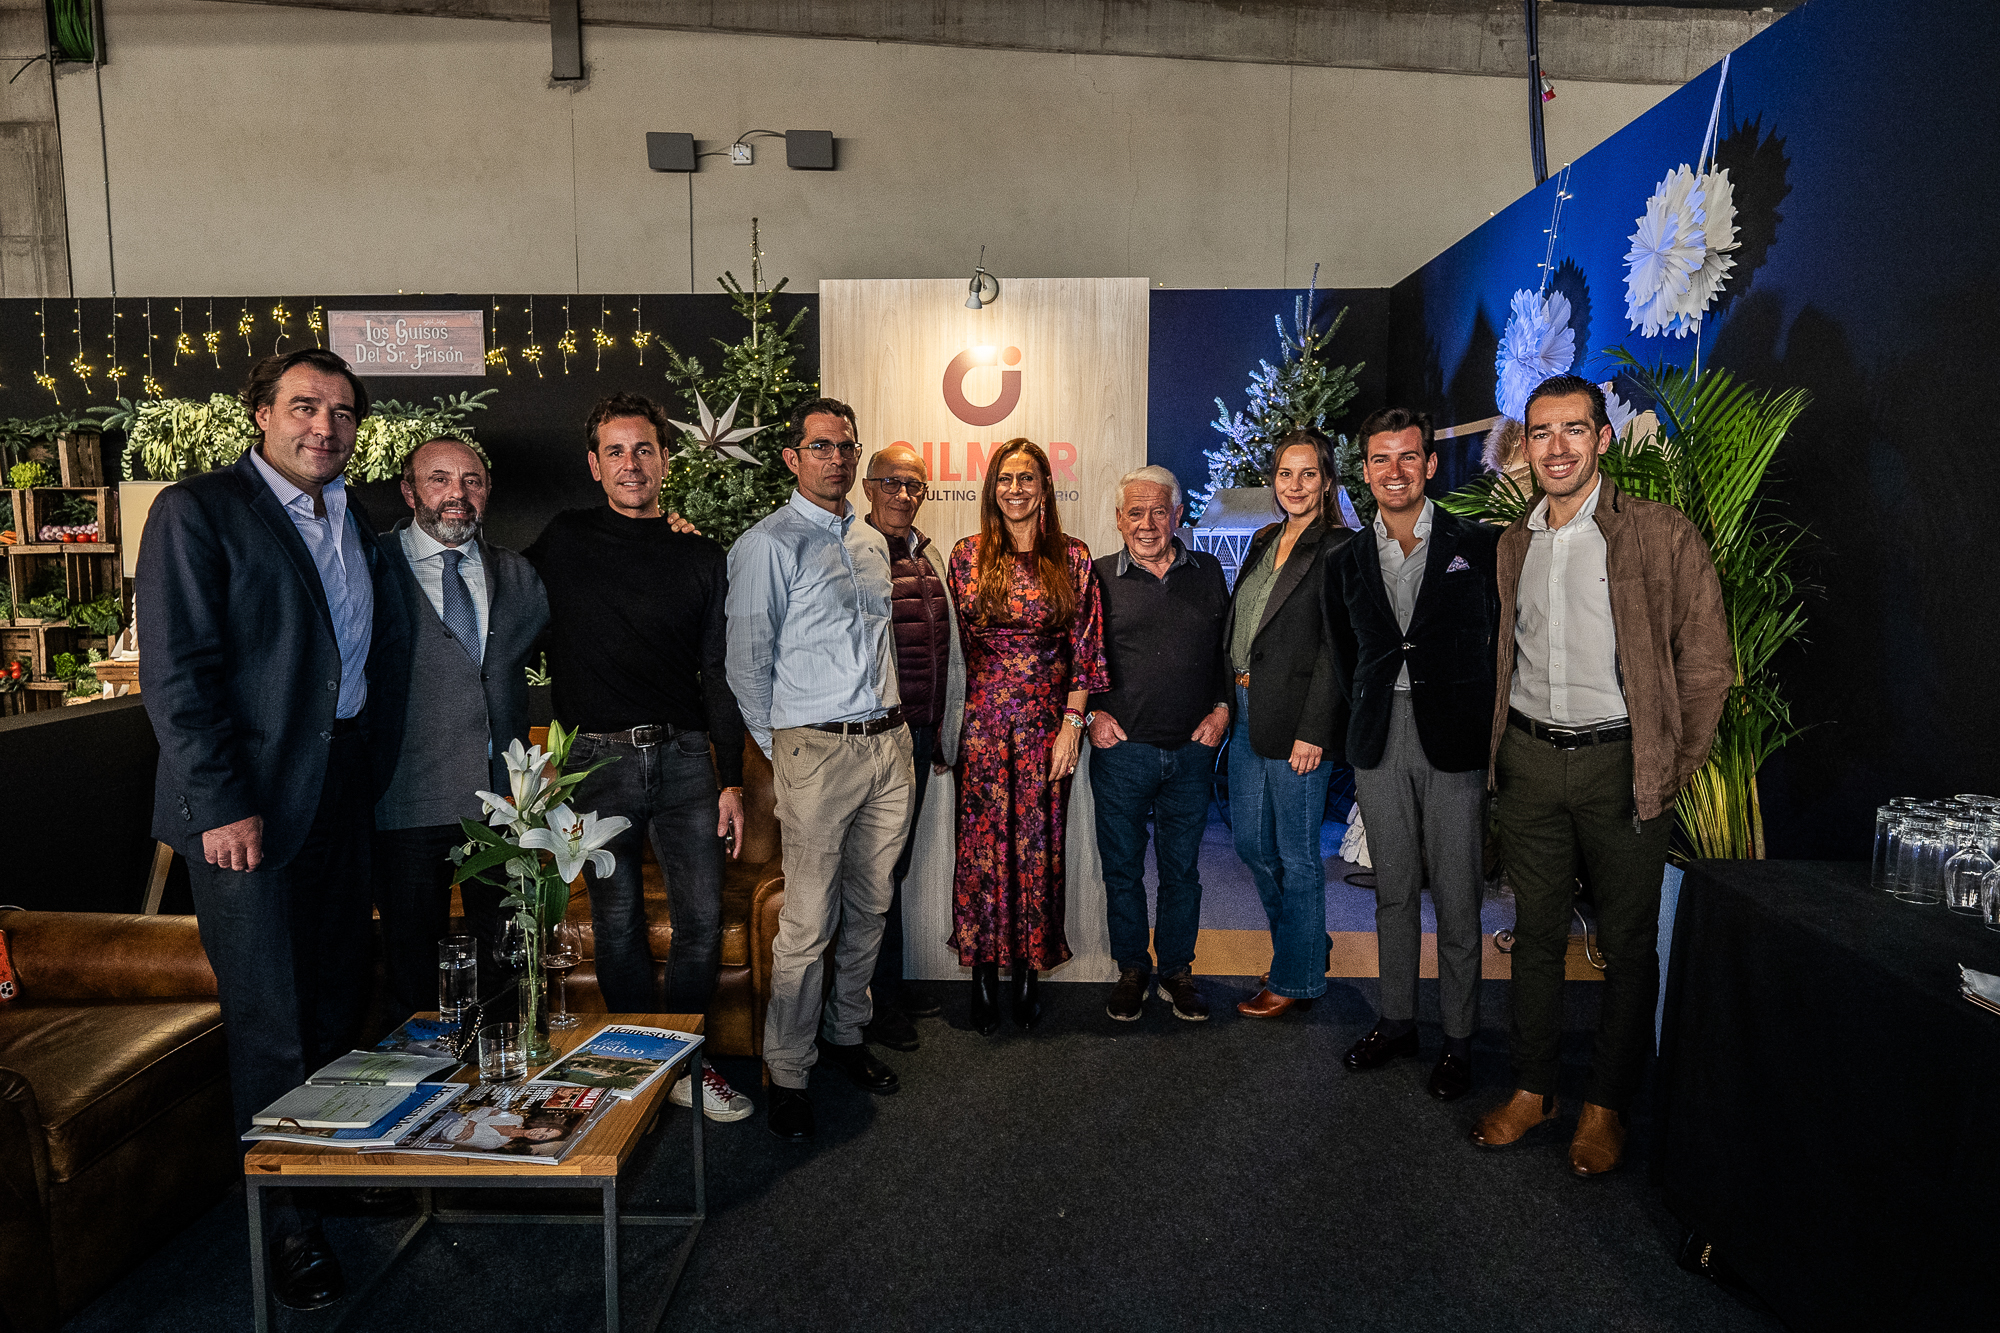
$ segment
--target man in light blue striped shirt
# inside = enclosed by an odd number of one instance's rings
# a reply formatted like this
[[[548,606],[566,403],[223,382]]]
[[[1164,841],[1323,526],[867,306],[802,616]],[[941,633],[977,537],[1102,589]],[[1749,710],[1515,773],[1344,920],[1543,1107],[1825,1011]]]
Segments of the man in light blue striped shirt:
[[[891,629],[891,576],[885,548],[869,537],[848,501],[860,449],[853,410],[834,399],[814,399],[793,410],[782,456],[799,481],[787,504],[742,535],[729,552],[727,674],[746,726],[773,763],[786,888],[775,945],[763,1052],[772,1083],[767,1123],[779,1137],[799,1141],[813,1134],[813,1113],[804,1088],[820,1051],[863,1089],[884,1094],[897,1088],[897,1075],[867,1052],[860,1031],[873,1015],[869,986],[893,893],[892,873],[911,819],[914,778],[910,736],[900,706]],[[838,932],[832,992],[821,1011],[824,953]]]

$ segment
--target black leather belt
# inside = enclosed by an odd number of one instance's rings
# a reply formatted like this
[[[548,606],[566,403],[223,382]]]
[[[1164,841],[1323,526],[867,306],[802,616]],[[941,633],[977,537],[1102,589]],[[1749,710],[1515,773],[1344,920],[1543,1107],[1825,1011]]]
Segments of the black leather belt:
[[[1568,750],[1589,746],[1628,740],[1632,735],[1632,727],[1628,719],[1581,729],[1555,727],[1538,721],[1510,707],[1507,719],[1510,725],[1559,750]]]
[[[637,748],[649,748],[674,738],[682,730],[667,724],[646,724],[615,733],[584,733],[587,739],[631,745]]]
[[[904,724],[904,713],[900,707],[895,707],[882,717],[862,722],[834,722],[818,724],[808,724],[809,729],[835,734],[853,736],[871,736],[895,729]]]

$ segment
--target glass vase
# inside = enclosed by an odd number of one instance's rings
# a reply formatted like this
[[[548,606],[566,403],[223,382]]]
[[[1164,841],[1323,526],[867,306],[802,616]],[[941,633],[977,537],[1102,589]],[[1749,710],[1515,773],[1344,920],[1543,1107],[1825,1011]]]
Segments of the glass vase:
[[[522,966],[517,984],[518,1018],[527,1063],[531,1066],[547,1065],[556,1058],[550,1038],[547,985],[547,976],[544,965],[547,943],[545,926],[538,926],[521,931],[523,946]],[[526,896],[539,907],[541,897],[535,885]]]

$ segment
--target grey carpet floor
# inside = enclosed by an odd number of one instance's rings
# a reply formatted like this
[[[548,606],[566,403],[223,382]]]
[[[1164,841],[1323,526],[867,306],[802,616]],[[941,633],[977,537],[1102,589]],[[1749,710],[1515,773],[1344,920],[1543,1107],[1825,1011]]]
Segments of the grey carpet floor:
[[[1439,1034],[1425,1027],[1425,1059],[1351,1077],[1336,1061],[1374,1016],[1373,982],[1339,982],[1303,1020],[1252,1023],[1228,1008],[1254,987],[1247,978],[1207,982],[1218,1016],[1204,1024],[1177,1021],[1154,1001],[1136,1024],[1104,1017],[1104,985],[1045,986],[1049,1015],[1041,1032],[982,1039],[964,1026],[965,985],[938,984],[946,1016],[920,1022],[921,1051],[884,1054],[904,1082],[896,1096],[872,1097],[824,1070],[814,1078],[821,1133],[808,1147],[775,1141],[757,1117],[709,1129],[710,1216],[664,1326],[684,1330],[1774,1330],[1778,1326],[1672,1262],[1681,1233],[1646,1178],[1649,1124],[1637,1117],[1634,1160],[1610,1178],[1579,1182],[1566,1173],[1565,1132],[1497,1155],[1473,1148],[1466,1131],[1505,1081],[1505,984],[1489,982],[1474,1069],[1483,1086],[1464,1102],[1439,1106],[1421,1090]],[[348,1326],[373,1330],[590,1329],[601,1322],[601,1238],[590,1227],[455,1226],[423,1239]],[[249,1328],[245,1216],[240,1195],[223,1200],[70,1324],[68,1333]],[[629,1208],[673,1210],[690,1187],[686,1112],[672,1107],[629,1164],[623,1193]],[[679,1233],[633,1227],[624,1238],[626,1326],[635,1326]],[[327,1231],[357,1276],[389,1249],[400,1221],[331,1218]],[[1571,985],[1566,1025],[1580,1034],[1594,1022],[1597,986]],[[330,1330],[345,1311],[280,1316],[284,1330]],[[1582,1037],[1571,1035],[1564,1075],[1571,1090],[1582,1081]],[[723,1073],[757,1093],[753,1061],[719,1060]]]

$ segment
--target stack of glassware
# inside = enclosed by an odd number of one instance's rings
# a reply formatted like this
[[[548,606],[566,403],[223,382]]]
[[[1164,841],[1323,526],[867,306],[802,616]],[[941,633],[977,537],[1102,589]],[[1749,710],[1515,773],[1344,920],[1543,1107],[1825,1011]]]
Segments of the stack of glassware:
[[[1929,802],[1901,796],[1878,808],[1870,885],[1905,902],[1920,905],[1944,904],[1953,912],[1980,916],[1987,928],[2000,932],[2000,797],[1962,795]]]

